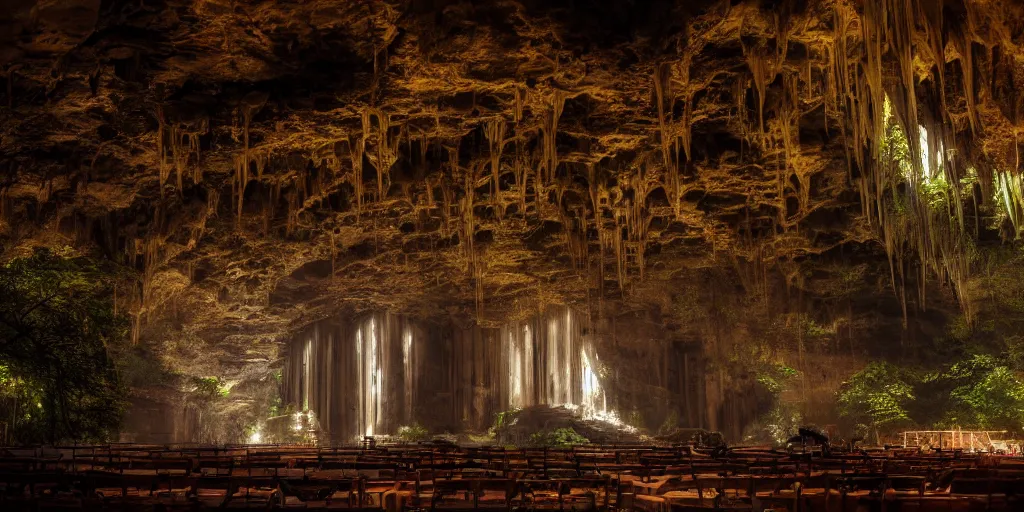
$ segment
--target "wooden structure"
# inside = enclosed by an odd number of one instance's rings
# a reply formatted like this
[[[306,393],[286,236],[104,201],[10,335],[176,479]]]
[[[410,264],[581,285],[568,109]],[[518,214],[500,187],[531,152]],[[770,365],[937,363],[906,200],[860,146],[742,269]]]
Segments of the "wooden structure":
[[[972,453],[989,451],[996,441],[992,436],[1006,434],[1006,431],[957,430],[938,430],[908,431],[903,433],[903,448],[914,448],[929,447],[944,450],[959,450]]]
[[[3,449],[0,459],[0,510],[126,510],[155,511],[239,508],[266,510],[345,510],[371,512],[502,510],[679,512],[709,510],[741,511],[786,510],[790,511],[879,509],[1024,511],[1024,459],[989,455],[897,449],[836,453],[827,457],[786,453],[763,448],[735,449],[712,457],[685,446],[585,446],[563,449],[506,449],[499,447],[470,448],[435,445],[375,446],[326,448],[283,446],[185,446],[109,445],[82,447]]]

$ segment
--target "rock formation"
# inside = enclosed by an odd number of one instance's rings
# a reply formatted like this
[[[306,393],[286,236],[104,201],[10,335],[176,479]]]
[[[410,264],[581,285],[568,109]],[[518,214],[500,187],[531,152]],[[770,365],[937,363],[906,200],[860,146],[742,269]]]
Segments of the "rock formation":
[[[127,270],[117,301],[133,317],[133,341],[172,373],[185,377],[218,376],[246,397],[283,366],[285,342],[318,319],[383,311],[465,327],[499,327],[559,304],[585,311],[628,395],[675,401],[688,366],[782,353],[810,369],[803,384],[810,397],[820,381],[840,380],[845,357],[921,355],[951,320],[975,326],[987,313],[996,261],[978,257],[979,248],[1012,248],[1024,224],[1019,135],[1024,121],[1024,7],[1014,0],[726,0],[629,2],[400,0],[331,1],[123,0],[14,0],[0,14],[0,247],[6,260],[39,245],[68,246],[118,262]],[[743,414],[726,392],[744,386],[720,364],[708,367],[699,423],[715,428]],[[138,391],[163,401],[168,391]]]

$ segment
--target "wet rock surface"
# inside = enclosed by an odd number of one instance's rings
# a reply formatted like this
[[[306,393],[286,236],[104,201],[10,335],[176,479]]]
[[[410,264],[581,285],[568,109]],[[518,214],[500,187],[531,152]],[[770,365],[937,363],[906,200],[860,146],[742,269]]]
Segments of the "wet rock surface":
[[[218,376],[232,383],[263,383],[280,363],[282,341],[311,322],[336,315],[386,310],[465,325],[499,326],[558,303],[591,311],[593,330],[609,348],[608,362],[640,360],[625,394],[661,398],[672,394],[674,369],[770,339],[777,350],[846,355],[912,353],[951,317],[974,314],[983,289],[960,241],[994,245],[1016,237],[1016,224],[996,219],[994,190],[1003,172],[1016,177],[1024,106],[1024,8],[1012,1],[687,1],[671,2],[243,1],[20,0],[0,11],[0,244],[5,259],[39,245],[68,246],[119,262],[129,271],[117,298],[134,319],[134,338],[172,371],[183,376]],[[913,169],[943,167],[951,182],[969,178],[975,183],[946,216],[960,223],[942,228],[893,220],[884,203],[897,190],[882,152],[886,107],[905,129],[910,150],[943,147],[946,154],[912,159]],[[789,329],[807,315],[826,329],[828,342],[817,349]],[[670,346],[702,346],[695,359],[660,357]],[[1005,199],[1018,212],[1021,195]]]
[[[590,417],[579,409],[557,406],[539,405],[527,407],[513,413],[508,424],[495,429],[496,444],[503,445],[528,446],[532,444],[543,444],[547,436],[568,428],[588,441],[597,444],[638,443],[641,439],[640,433],[613,420]]]

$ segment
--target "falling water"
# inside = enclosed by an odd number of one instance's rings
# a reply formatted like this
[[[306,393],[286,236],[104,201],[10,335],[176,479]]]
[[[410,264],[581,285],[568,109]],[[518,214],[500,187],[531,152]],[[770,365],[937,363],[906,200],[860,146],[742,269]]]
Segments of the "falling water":
[[[282,389],[284,402],[313,413],[332,441],[345,442],[363,436],[397,433],[398,426],[419,423],[434,429],[487,429],[497,412],[543,404],[575,407],[586,416],[607,418],[612,415],[602,381],[603,370],[594,342],[585,335],[586,318],[569,308],[557,307],[524,321],[512,322],[498,328],[457,329],[451,326],[427,332],[401,316],[390,314],[373,314],[351,322],[339,319],[317,322],[293,340]]]
[[[324,431],[335,441],[350,441],[361,436],[395,432],[398,426],[412,421],[416,392],[415,382],[419,366],[416,356],[421,338],[412,324],[402,317],[390,314],[374,314],[352,322],[341,320],[322,321],[314,324],[294,340],[285,370],[283,392],[284,401],[315,413]]]
[[[500,370],[502,377],[498,407],[503,410],[542,404],[580,406],[587,415],[608,414],[607,398],[600,381],[600,364],[593,342],[584,335],[584,321],[572,308],[552,308],[552,309],[525,322],[513,322],[501,328]]]

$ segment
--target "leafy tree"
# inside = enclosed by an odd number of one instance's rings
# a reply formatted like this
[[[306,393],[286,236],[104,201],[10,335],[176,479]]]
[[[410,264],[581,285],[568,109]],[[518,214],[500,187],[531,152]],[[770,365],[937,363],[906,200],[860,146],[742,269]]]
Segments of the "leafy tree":
[[[793,384],[799,374],[798,370],[776,363],[762,362],[757,367],[754,373],[756,380],[754,392],[759,398],[759,408],[762,412],[757,419],[745,428],[744,441],[780,446],[803,425],[803,416],[796,404],[788,403],[782,400],[781,394]]]
[[[14,442],[34,442],[83,441],[106,439],[115,434],[124,409],[126,392],[119,379],[110,351],[118,347],[127,336],[128,324],[124,317],[115,313],[110,275],[89,259],[68,257],[38,248],[32,256],[15,259],[0,267],[0,343],[0,362],[4,369],[0,378],[0,392],[4,393],[0,421],[11,421],[8,428]]]
[[[1009,367],[990,355],[976,355],[971,358],[953,365],[946,371],[933,378],[938,388],[950,389],[948,402],[944,408],[946,414],[942,421],[942,426],[987,429],[1003,429],[1019,431],[1024,423],[1024,385]]]
[[[843,383],[838,393],[838,407],[841,415],[858,423],[861,428],[871,430],[875,436],[875,442],[879,443],[879,430],[896,427],[901,424],[910,422],[908,408],[915,399],[913,383],[915,379],[910,372],[889,363],[872,363]]]

